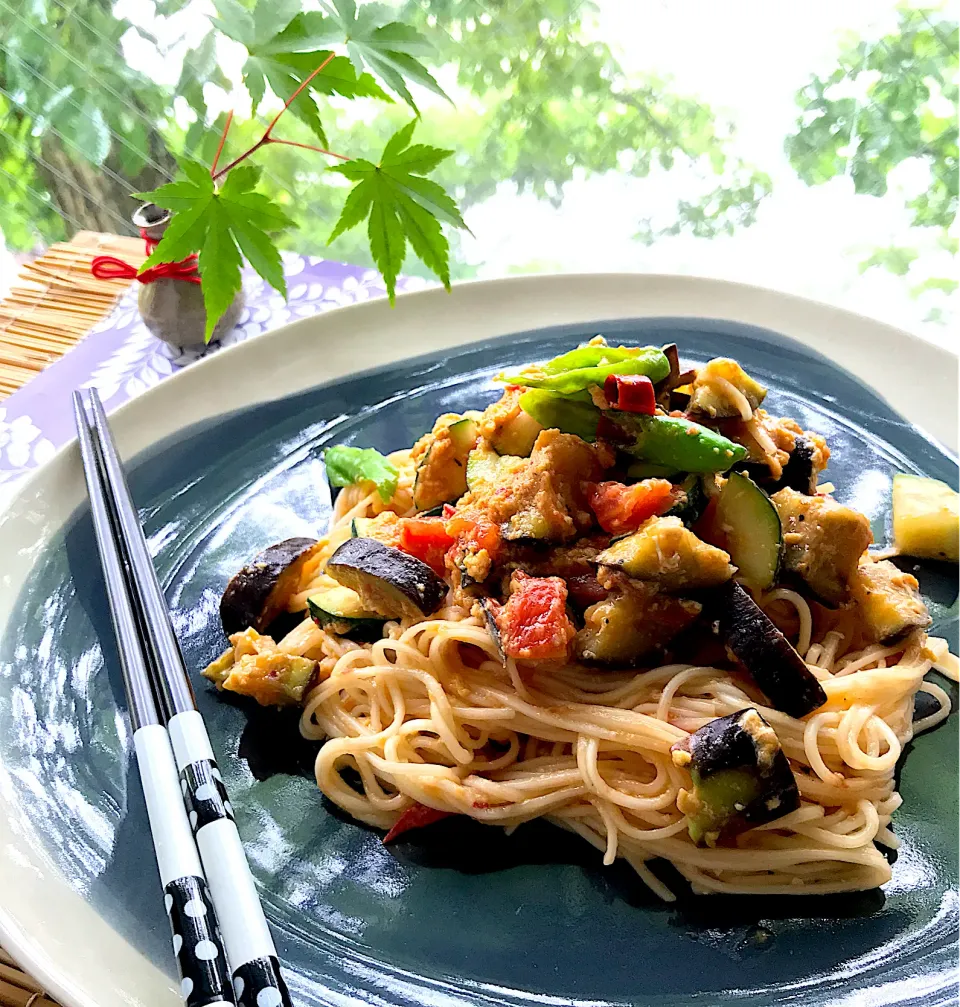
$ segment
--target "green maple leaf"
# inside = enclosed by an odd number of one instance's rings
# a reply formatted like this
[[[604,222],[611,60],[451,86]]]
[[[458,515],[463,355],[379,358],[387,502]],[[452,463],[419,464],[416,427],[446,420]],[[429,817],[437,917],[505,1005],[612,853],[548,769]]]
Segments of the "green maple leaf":
[[[209,341],[215,325],[230,305],[241,286],[242,254],[261,277],[285,298],[286,288],[280,253],[268,233],[290,227],[294,224],[280,208],[265,195],[253,191],[259,179],[259,169],[245,164],[232,169],[218,190],[207,169],[195,162],[180,162],[181,177],[151,192],[134,194],[139,198],[175,212],[160,242],[141,268],[141,272],[161,263],[177,262],[199,252],[199,267],[206,317],[205,340]]]
[[[357,183],[348,196],[328,243],[366,219],[372,256],[384,279],[390,303],[394,304],[396,280],[405,258],[407,241],[425,265],[439,277],[446,289],[450,288],[449,263],[449,247],[440,225],[441,220],[459,228],[468,230],[455,203],[439,184],[422,176],[433,169],[454,152],[411,142],[417,119],[398,130],[386,144],[378,165],[362,158],[329,168]]]
[[[254,109],[261,103],[268,85],[277,97],[285,102],[312,72],[332,54],[328,51],[286,51],[283,47],[284,40],[279,35],[260,48],[252,47],[242,69],[242,79],[250,94]],[[369,73],[357,73],[348,58],[336,55],[290,105],[290,111],[314,132],[324,146],[327,141],[319,116],[317,105],[309,92],[340,95],[348,98],[363,97],[374,97],[388,102],[392,101]],[[286,41],[293,43],[294,35],[289,35]]]
[[[417,107],[406,81],[417,83],[450,102],[449,97],[417,58],[433,55],[434,49],[421,33],[407,25],[391,20],[392,11],[381,3],[369,3],[358,7],[355,0],[320,0],[327,17],[317,12],[302,13],[291,25],[298,24],[303,38],[308,39],[313,46],[345,41],[350,59],[358,73],[367,68],[377,75],[419,115]]]

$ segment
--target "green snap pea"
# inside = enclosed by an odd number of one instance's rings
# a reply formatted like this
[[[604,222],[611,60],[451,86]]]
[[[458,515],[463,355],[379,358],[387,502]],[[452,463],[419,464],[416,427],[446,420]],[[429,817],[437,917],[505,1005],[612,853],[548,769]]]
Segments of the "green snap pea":
[[[746,448],[731,441],[713,430],[679,417],[661,416],[645,416],[617,411],[604,413],[626,433],[635,439],[628,445],[618,445],[623,451],[645,462],[691,473],[716,472],[725,471],[746,456]]]
[[[596,441],[597,427],[601,412],[586,396],[585,399],[575,398],[544,390],[532,390],[524,393],[519,400],[520,408],[547,429],[557,429],[562,432],[574,434],[587,441]]]
[[[655,383],[668,375],[670,370],[669,361],[661,350],[651,347],[634,348],[589,346],[579,348],[553,359],[540,367],[531,367],[513,375],[501,374],[496,379],[504,383],[565,393],[581,391],[593,385],[601,386],[609,375],[643,374]]]

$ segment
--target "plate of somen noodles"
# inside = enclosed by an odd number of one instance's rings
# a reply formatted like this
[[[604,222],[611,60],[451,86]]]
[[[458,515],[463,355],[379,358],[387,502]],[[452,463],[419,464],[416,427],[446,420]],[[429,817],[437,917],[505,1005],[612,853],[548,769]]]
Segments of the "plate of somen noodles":
[[[487,1005],[949,1004],[956,996],[958,750],[956,360],[948,353],[870,320],[767,291],[691,278],[594,276],[478,283],[330,312],[212,356],[119,410],[111,419],[293,997],[298,1004]],[[147,893],[146,816],[131,770],[130,737],[75,446],[69,446],[17,492],[0,523],[0,547],[10,559],[0,594],[5,624],[0,662],[0,940],[69,1006],[175,1003],[166,921]]]

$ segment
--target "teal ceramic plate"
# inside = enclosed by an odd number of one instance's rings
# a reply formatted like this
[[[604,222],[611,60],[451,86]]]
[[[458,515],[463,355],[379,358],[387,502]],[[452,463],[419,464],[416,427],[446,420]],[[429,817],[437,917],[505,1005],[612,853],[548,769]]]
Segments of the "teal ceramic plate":
[[[294,995],[298,1004],[467,1005],[596,1005],[943,1004],[956,1002],[957,856],[957,750],[955,717],[911,746],[902,771],[903,808],[894,817],[901,848],[884,890],[821,898],[691,897],[669,868],[658,872],[682,894],[677,904],[661,904],[622,866],[603,868],[594,849],[550,826],[532,823],[511,837],[472,823],[448,822],[386,849],[378,834],[347,819],[320,797],[309,772],[314,749],[298,740],[296,719],[217,698],[197,675],[196,687]],[[386,354],[363,332],[373,324],[398,332],[413,320],[434,328],[435,293],[402,303],[395,316],[355,309],[221,355],[115,417],[133,489],[190,667],[196,672],[225,646],[216,606],[229,575],[270,541],[323,529],[331,506],[318,453],[332,442],[392,449],[411,444],[441,412],[481,407],[499,394],[489,377],[503,366],[554,354],[599,331],[624,342],[677,342],[686,361],[732,355],[771,389],[768,407],[826,435],[834,453],[828,473],[840,497],[869,515],[878,542],[890,538],[890,479],[895,471],[922,472],[957,484],[955,460],[866,385],[817,351],[790,340],[792,301],[782,299],[783,323],[757,327],[746,310],[684,317],[628,290],[614,310],[583,281],[583,304],[536,309],[545,281],[488,288],[524,302],[529,310],[492,309],[503,336],[458,344],[447,328],[428,354],[378,366]],[[70,448],[19,495],[0,524],[0,550],[11,557],[2,591],[6,620],[0,653],[0,936],[71,1005],[174,1004],[169,933],[161,907],[111,631],[74,449]],[[924,565],[917,571],[940,633],[957,643],[956,569]],[[899,335],[897,345],[932,360],[938,355]],[[344,363],[329,363],[333,344],[353,345]]]

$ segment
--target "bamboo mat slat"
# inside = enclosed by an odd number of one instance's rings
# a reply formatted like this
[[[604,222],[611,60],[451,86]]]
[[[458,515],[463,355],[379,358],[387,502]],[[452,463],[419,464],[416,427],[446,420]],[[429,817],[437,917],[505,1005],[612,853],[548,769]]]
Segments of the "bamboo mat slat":
[[[81,230],[68,242],[54,244],[41,256],[24,265],[6,297],[0,301],[0,399],[14,392],[78,343],[94,325],[109,313],[130,284],[129,280],[98,280],[90,274],[91,262],[96,255],[113,255],[139,268],[145,258],[144,244],[141,239]],[[0,991],[0,1005],[7,1005]]]
[[[0,1006],[5,1007],[59,1007],[54,1001],[45,996],[41,986],[19,969],[10,957],[0,947]]]

